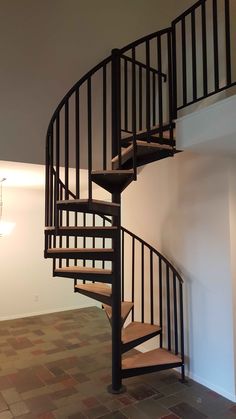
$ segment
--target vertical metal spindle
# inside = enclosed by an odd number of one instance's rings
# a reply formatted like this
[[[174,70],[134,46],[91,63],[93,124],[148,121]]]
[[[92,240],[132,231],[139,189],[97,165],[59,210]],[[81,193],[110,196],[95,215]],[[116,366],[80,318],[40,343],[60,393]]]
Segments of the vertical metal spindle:
[[[180,313],[180,323],[181,341],[181,356],[183,364],[184,364],[184,327],[183,308],[183,289],[181,279],[179,279],[179,295]],[[182,368],[182,380],[183,382],[185,378],[184,375],[184,365]]]
[[[142,242],[141,249],[141,318],[142,324],[144,321],[144,245]]]
[[[173,119],[177,118],[177,109],[178,105],[177,98],[177,61],[176,42],[176,25],[174,24],[172,24],[172,29],[171,27],[172,33],[172,60],[173,76],[172,80],[173,80],[172,88],[173,92],[172,105],[172,113]]]
[[[62,200],[63,198],[63,188],[61,184],[60,183],[59,190],[59,199]],[[63,224],[63,211],[60,211],[59,218],[59,226],[62,226]],[[59,238],[59,248],[62,248],[62,235],[60,235]],[[62,266],[62,260],[60,257],[59,262],[59,268],[63,267]],[[68,259],[66,259],[66,264],[68,267],[67,262],[68,264]]]
[[[66,101],[65,106],[65,200],[69,199],[69,103],[70,102]],[[68,228],[69,224],[69,211],[66,211],[66,225]],[[69,248],[69,237],[67,234],[66,239],[66,247]],[[69,259],[67,259],[66,264],[66,266],[69,266]]]
[[[132,124],[133,144],[133,163],[134,179],[136,179],[137,175],[137,169],[136,158],[137,152],[136,133],[136,77],[135,58],[135,48],[132,48]]]
[[[181,25],[182,43],[182,74],[183,94],[183,105],[185,106],[187,103],[187,68],[186,49],[186,28],[185,19],[184,17],[181,21]]]
[[[145,44],[146,48],[146,128],[148,134],[150,131],[151,124],[150,117],[150,42],[148,39]],[[150,140],[148,136],[148,140],[150,143]]]
[[[217,4],[217,0],[211,0],[213,1],[212,5],[213,5],[212,11],[213,19],[213,40],[214,60],[214,68],[215,86],[215,90],[216,92],[219,88],[219,59],[218,40],[218,19]]]
[[[51,139],[50,135],[47,135],[46,144],[46,157],[45,176],[45,226],[49,226],[50,220],[50,172],[50,145]],[[45,251],[48,247],[48,243],[47,238],[45,232]]]
[[[83,213],[83,227],[87,226],[86,225],[86,213]],[[86,238],[87,237],[83,236],[83,248],[86,248]],[[83,260],[83,266],[86,266],[86,260]],[[84,285],[86,282],[84,279],[83,281]]]
[[[107,168],[107,80],[106,65],[104,65],[103,68],[103,170],[106,170]]]
[[[194,102],[197,98],[197,71],[196,52],[196,28],[195,15],[195,11],[194,9],[191,13],[191,28],[192,48],[192,79],[193,97]]]
[[[166,265],[166,290],[167,308],[167,326],[168,344],[168,350],[171,350],[171,322],[170,303],[170,286],[169,271],[169,267],[170,266]]]
[[[74,226],[77,227],[78,225],[78,213],[76,212],[74,212]],[[78,238],[76,234],[74,237],[74,247],[77,248],[78,242]],[[77,266],[77,259],[74,259],[74,265]]]
[[[88,122],[88,198],[92,200],[92,181],[91,177],[92,167],[92,104],[91,83],[91,77],[89,77],[87,83],[87,102]]]
[[[69,104],[68,99],[65,104],[65,198],[66,200],[69,199]]]
[[[76,198],[79,199],[80,197],[80,109],[79,90],[76,90],[75,95],[75,149],[76,169]]]
[[[95,218],[95,214],[93,214],[92,217],[92,225],[94,228],[96,224],[95,220],[96,222]],[[92,242],[92,247],[94,250],[95,246],[95,238],[93,235]],[[92,266],[94,269],[95,265],[95,261],[93,258],[92,262]]]
[[[156,76],[154,71],[152,74],[152,115],[152,125],[155,126],[156,124]]]
[[[124,249],[124,231],[123,229],[121,233],[122,241],[122,249],[121,266],[122,283],[122,287],[121,292],[122,292],[121,297],[122,295],[122,301],[124,301],[124,282],[125,284],[124,277],[124,254],[125,256]]]
[[[126,59],[124,61],[124,128],[126,132],[128,129],[128,63]]]
[[[112,111],[111,115],[112,119],[112,158],[118,155],[118,168],[121,168],[122,163],[121,154],[121,70],[120,53],[119,49],[113,49],[112,52]]]
[[[226,77],[227,85],[230,85],[231,83],[231,49],[230,22],[230,7],[229,0],[225,0],[225,31],[226,51]]]
[[[162,53],[161,36],[158,36],[157,39],[157,64],[159,73],[158,74],[158,111],[159,119],[160,139],[164,138],[163,137],[163,99],[162,80],[162,74],[161,76],[162,70]]]
[[[171,33],[172,32],[168,31],[167,36],[168,60],[168,98],[169,118],[168,118],[170,126],[170,139],[172,142],[173,138],[173,121],[175,117],[173,110],[173,87],[172,68],[172,50],[171,37]]]
[[[135,284],[135,239],[136,238],[132,237],[132,274],[131,285],[132,301],[134,304],[135,288],[134,290]],[[132,310],[132,321],[134,321],[134,307]]]
[[[57,206],[57,202],[59,198],[59,189],[60,169],[60,114],[58,114],[56,120],[56,161],[55,180],[54,199],[54,216],[55,228],[57,229],[59,225],[58,213]]]
[[[150,252],[150,316],[151,324],[155,323],[154,322],[154,298],[153,281],[153,253],[151,249]]]
[[[173,273],[173,293],[174,317],[174,325],[175,343],[175,353],[177,356],[178,352],[178,320],[177,303],[176,285],[176,274]]]
[[[142,82],[142,68],[143,67],[139,66],[139,129],[141,132],[142,128],[143,114],[142,95],[142,89],[143,91]]]
[[[54,184],[53,180],[54,174],[53,168],[54,166],[54,144],[53,125],[51,128],[50,136],[49,151],[50,157],[49,164],[50,172],[49,170],[50,175],[49,180],[49,209],[50,207],[49,225],[51,226],[55,225],[54,222],[54,210],[53,212],[54,207],[54,203],[53,201],[54,197],[54,193],[53,188]]]
[[[201,6],[202,27],[202,43],[203,69],[203,95],[206,96],[207,96],[208,92],[208,84],[207,57],[207,41],[206,22],[206,5],[204,1]]]
[[[159,323],[161,328],[160,341],[160,346],[162,349],[163,343],[163,329],[162,331],[163,323],[163,311],[162,306],[163,308],[163,304],[162,300],[163,296],[162,276],[162,260],[160,256],[159,259]]]
[[[102,240],[102,248],[105,248],[106,240],[105,242],[105,237],[103,237]],[[106,268],[105,267],[105,262],[103,259],[102,264],[102,269]],[[103,227],[105,227],[106,223],[105,225],[105,220],[103,217]]]

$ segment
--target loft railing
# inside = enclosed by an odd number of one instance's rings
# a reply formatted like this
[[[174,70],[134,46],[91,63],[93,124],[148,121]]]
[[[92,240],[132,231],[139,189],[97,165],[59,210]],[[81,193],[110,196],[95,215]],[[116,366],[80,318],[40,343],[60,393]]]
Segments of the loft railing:
[[[175,110],[175,118],[177,115],[177,111],[202,100],[210,96],[228,89],[236,84],[236,73],[235,63],[232,59],[232,54],[234,46],[233,19],[235,12],[235,0],[200,0],[178,17],[172,23],[172,30],[173,48],[172,52],[173,62],[173,84],[174,88],[173,103],[173,107]]]

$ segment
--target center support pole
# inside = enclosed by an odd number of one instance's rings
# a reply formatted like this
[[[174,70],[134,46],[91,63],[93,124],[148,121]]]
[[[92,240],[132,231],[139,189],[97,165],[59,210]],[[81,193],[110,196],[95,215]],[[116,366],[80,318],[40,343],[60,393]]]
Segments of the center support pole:
[[[120,210],[119,215],[114,217],[113,218],[113,226],[116,226],[117,228],[113,242],[115,257],[113,263],[113,271],[112,294],[112,384],[108,387],[108,391],[113,394],[118,394],[122,393],[126,391],[126,387],[122,385],[122,368],[121,361],[122,357],[121,348],[121,241],[120,218]],[[120,204],[121,200],[121,194],[112,194],[112,201]]]
[[[122,368],[121,361],[122,357],[121,348],[121,232],[120,228],[121,224],[121,208],[119,208],[119,214],[113,217],[113,226],[117,227],[113,241],[114,256],[113,265],[112,294],[112,384],[108,386],[108,391],[114,394],[120,394],[127,390],[122,384]],[[112,79],[111,81],[112,95],[112,158],[118,155],[119,167],[121,169],[121,75],[120,52],[117,48],[112,51]],[[121,204],[121,193],[112,193],[112,203]]]

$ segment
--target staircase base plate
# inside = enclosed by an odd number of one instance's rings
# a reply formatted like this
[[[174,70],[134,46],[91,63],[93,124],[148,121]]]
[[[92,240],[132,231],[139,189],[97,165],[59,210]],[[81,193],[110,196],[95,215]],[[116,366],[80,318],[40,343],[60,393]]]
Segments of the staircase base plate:
[[[121,389],[115,390],[113,389],[112,384],[111,384],[107,386],[107,391],[112,394],[121,394],[126,392],[126,386],[123,385],[119,388]]]

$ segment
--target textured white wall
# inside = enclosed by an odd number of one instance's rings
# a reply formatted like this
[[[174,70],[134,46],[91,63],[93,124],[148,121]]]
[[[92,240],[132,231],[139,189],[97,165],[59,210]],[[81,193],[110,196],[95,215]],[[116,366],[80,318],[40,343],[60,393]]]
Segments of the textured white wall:
[[[232,290],[230,243],[229,192],[229,181],[228,177],[230,164],[227,158],[214,157],[195,153],[185,152],[168,159],[148,165],[140,173],[136,182],[129,186],[124,195],[122,211],[123,215],[122,224],[140,236],[167,256],[181,272],[184,278],[185,308],[186,351],[189,374],[198,381],[231,399],[235,398],[233,323]]]

